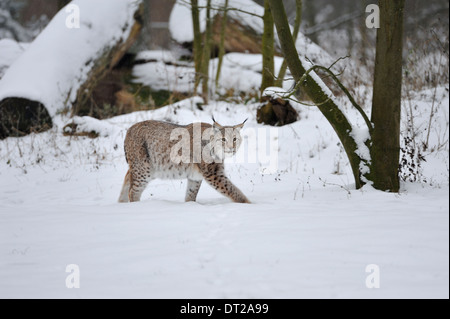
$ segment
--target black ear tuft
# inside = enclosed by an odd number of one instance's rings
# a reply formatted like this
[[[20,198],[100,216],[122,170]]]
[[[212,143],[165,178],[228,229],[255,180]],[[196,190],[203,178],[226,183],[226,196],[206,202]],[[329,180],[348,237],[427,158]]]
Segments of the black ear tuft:
[[[212,117],[213,123],[213,127],[216,129],[221,129],[223,128],[222,125],[220,125],[215,119],[213,115]]]

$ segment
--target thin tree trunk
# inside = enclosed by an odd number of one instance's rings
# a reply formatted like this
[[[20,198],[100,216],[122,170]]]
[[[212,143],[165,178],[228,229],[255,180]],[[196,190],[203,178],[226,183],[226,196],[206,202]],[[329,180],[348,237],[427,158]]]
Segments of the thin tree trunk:
[[[358,145],[351,134],[353,129],[350,123],[337,105],[333,101],[329,99],[323,88],[308,74],[301,87],[305,92],[317,106],[330,123],[337,134],[345,150],[350,162],[355,180],[356,189],[362,187],[365,181],[362,170],[363,164],[367,164],[357,153]],[[283,2],[278,0],[268,0],[271,8],[283,52],[289,68],[296,82],[299,82],[306,71],[299,58],[290,29]]]
[[[306,28],[306,29],[310,29],[316,26],[315,17],[316,19],[317,11],[315,5],[316,1],[306,1],[304,11],[305,9],[305,19],[307,23]],[[312,32],[314,33],[308,34],[304,33],[309,37],[309,39],[315,43],[318,43],[318,33],[316,32]]]
[[[388,0],[379,0],[380,12],[380,27],[377,32],[376,57],[375,64],[372,111],[372,121],[374,125],[372,139],[371,158],[372,156],[371,178],[374,183],[374,187],[381,190],[387,190],[395,192],[399,190],[399,181],[398,170],[400,150],[400,126],[401,104],[402,69],[403,27],[403,15],[405,0],[394,1]]]
[[[206,19],[206,28],[204,38],[204,43],[202,60],[201,65],[202,95],[205,103],[208,104],[209,100],[209,68],[211,53],[212,31],[211,8],[211,0],[207,0],[207,6],[206,10],[207,14]]]
[[[363,19],[359,19],[361,20],[357,22],[358,24],[358,28],[361,35],[361,39],[358,48],[359,60],[364,66],[368,66],[367,48],[371,47],[370,41],[368,35],[368,29],[365,24],[365,20]],[[349,53],[351,56],[351,49],[349,49]]]
[[[194,33],[193,46],[194,60],[196,76],[195,77],[194,94],[196,94],[199,83],[200,83],[202,67],[201,65],[202,61],[202,37],[200,29],[199,12],[198,4],[198,0],[191,0],[191,11],[193,23],[193,35]]]
[[[294,41],[294,43],[297,39],[301,24],[302,18],[302,0],[296,0],[296,17],[294,25],[293,35]],[[276,82],[275,86],[283,87],[283,83],[285,75],[286,75],[287,67],[287,63],[286,59],[284,59],[279,72]]]
[[[273,18],[268,0],[265,0],[264,5],[265,11],[263,19],[264,21],[264,31],[262,39],[262,50],[263,68],[262,73],[261,94],[268,87],[274,86],[275,82],[274,75],[274,23]]]
[[[225,54],[225,32],[227,23],[228,9],[227,11],[228,7],[229,0],[225,0],[224,8],[223,13],[223,17],[221,22],[220,39],[218,57],[218,64],[215,82],[216,90],[217,88],[219,83],[221,70],[223,62],[223,58]]]

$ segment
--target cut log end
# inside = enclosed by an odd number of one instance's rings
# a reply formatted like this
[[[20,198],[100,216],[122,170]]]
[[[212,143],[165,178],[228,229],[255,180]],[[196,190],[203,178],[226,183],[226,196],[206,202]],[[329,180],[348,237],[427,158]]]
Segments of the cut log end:
[[[293,123],[299,120],[299,115],[297,111],[290,105],[289,101],[284,100],[279,98],[276,99],[270,98],[267,102],[259,107],[257,111],[257,122],[273,126],[281,126]]]
[[[22,98],[6,98],[0,102],[0,139],[4,139],[8,137],[18,137],[33,133],[38,133],[46,131],[52,127],[52,120],[46,108],[42,103]]]

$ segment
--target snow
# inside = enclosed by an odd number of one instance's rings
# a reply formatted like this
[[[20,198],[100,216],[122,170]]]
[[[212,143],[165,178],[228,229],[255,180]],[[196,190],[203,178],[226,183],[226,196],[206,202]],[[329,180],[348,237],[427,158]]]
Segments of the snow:
[[[277,87],[267,87],[264,91],[262,95],[266,97],[270,97],[273,99],[282,98],[288,98],[291,92],[283,88]]]
[[[189,93],[193,92],[194,88],[195,74],[195,68],[193,63],[181,63],[173,60],[173,55],[164,51],[146,51],[138,55],[138,60],[148,61],[150,62],[135,65],[133,69],[133,81],[150,87],[154,90],[166,90]],[[261,84],[262,58],[261,54],[235,53],[224,54],[224,56],[219,82],[221,91],[233,90],[236,92],[258,92]],[[218,58],[211,60],[209,69],[210,87],[214,87],[218,63]],[[282,63],[282,58],[275,56],[275,72],[277,75]],[[292,84],[288,81],[284,84],[288,87]]]
[[[66,106],[68,102],[73,102],[77,91],[86,78],[93,65],[92,58],[101,55],[103,49],[114,45],[128,35],[133,24],[133,16],[140,1],[132,0],[118,0],[113,2],[106,0],[91,1],[87,0],[74,0],[69,4],[71,9],[78,5],[80,16],[80,27],[69,28],[65,22],[77,11],[62,9],[52,20],[49,24],[30,45],[28,49],[12,64],[0,81],[0,100],[9,97],[21,97],[43,103],[52,117]],[[97,15],[100,10],[103,15]]]
[[[251,91],[259,92],[262,79],[262,54],[236,53],[229,53],[224,55],[223,60],[219,83],[221,88],[227,90],[232,89],[237,92],[253,92]],[[211,61],[210,72],[210,77],[214,80],[218,65],[218,59],[214,59]],[[275,56],[274,58],[275,70],[274,68],[275,74],[278,74],[284,59]]]
[[[13,62],[17,60],[17,59],[26,49],[30,45],[27,43],[19,43],[13,40],[5,38],[6,39],[0,39],[0,80],[6,71]]]
[[[76,116],[72,119],[72,124],[76,124],[76,132],[96,132],[101,136],[106,137],[115,132],[115,129],[106,121],[101,121],[97,119],[90,117],[86,116],[82,117]],[[66,132],[69,133],[71,132]]]
[[[169,21],[169,29],[171,33],[172,38],[176,41],[180,43],[188,42],[192,42],[194,38],[193,34],[192,21],[191,11],[189,6],[181,1],[177,1],[172,9]],[[206,16],[202,14],[204,14],[204,10],[201,10],[201,14],[198,21],[204,21]],[[205,30],[205,24],[203,22],[200,26],[202,32]]]
[[[135,60],[138,61],[161,61],[167,63],[180,63],[177,57],[174,52],[170,51],[162,50],[149,50],[145,51],[142,51],[137,54]]]
[[[193,92],[194,88],[195,74],[195,68],[189,65],[188,66],[182,65],[173,65],[167,64],[163,61],[156,61],[135,65],[133,69],[133,82],[142,84],[150,87],[154,90],[166,90],[182,92]]]
[[[350,131],[350,136],[354,139],[358,148],[355,152],[360,158],[369,161],[371,160],[370,151],[366,144],[365,143],[370,139],[370,135],[369,130],[367,127],[363,128],[353,127],[351,133]]]
[[[102,121],[76,117],[76,123],[102,131],[98,139],[61,136],[63,126],[71,120],[60,115],[55,117],[55,126],[45,133],[0,141],[0,298],[120,298],[424,298],[449,298],[449,216],[448,131],[433,132],[425,162],[422,174],[428,174],[432,182],[402,183],[402,191],[394,194],[377,191],[368,186],[360,190],[354,190],[351,169],[333,130],[316,108],[301,107],[301,121],[275,129],[278,135],[270,139],[269,128],[255,122],[257,104],[239,105],[212,101],[200,111],[196,106],[201,98],[193,98],[157,110],[137,112]],[[117,200],[127,167],[123,152],[123,141],[127,127],[138,121],[149,119],[167,120],[183,124],[195,121],[211,122],[212,113],[220,124],[237,124],[247,118],[244,134],[248,140],[255,135],[265,141],[277,141],[278,168],[273,174],[261,174],[259,162],[229,160],[226,173],[253,203],[248,205],[233,203],[205,184],[201,187],[197,203],[183,203],[186,181],[153,181],[143,195],[141,203],[119,204]],[[414,114],[418,127],[427,122],[433,90],[417,93],[412,103],[418,106]],[[435,123],[448,124],[448,87],[437,91]],[[380,270],[380,289],[366,288],[366,266],[376,264]],[[80,288],[68,289],[66,266],[76,264],[80,271]],[[360,120],[356,111],[348,106],[346,115],[357,125]],[[418,141],[426,137],[426,130],[418,130]],[[270,144],[258,143],[259,148],[273,149]]]
[[[36,57],[45,44],[55,46],[44,32],[23,54],[13,42],[2,40],[0,46],[8,47],[8,52],[0,50],[0,63],[11,66],[0,83],[0,97],[18,86],[19,77],[29,98],[41,98],[52,103],[53,127],[45,133],[0,140],[0,298],[449,298],[449,85],[412,93],[402,101],[402,148],[407,149],[405,138],[413,136],[425,159],[415,169],[416,182],[404,180],[398,193],[377,192],[369,185],[356,191],[350,165],[333,129],[316,107],[291,103],[300,114],[300,120],[290,125],[274,128],[256,123],[257,103],[235,104],[211,99],[207,106],[200,97],[194,97],[155,110],[135,112],[104,120],[82,117],[70,118],[56,112],[68,95],[81,82],[70,75],[82,68],[85,75],[89,70],[84,53],[95,52],[101,38],[114,40],[119,31],[113,28],[99,30],[92,24],[93,30],[73,30],[73,40],[67,39],[67,53],[77,45],[80,54],[71,61],[60,58],[61,50],[46,59]],[[226,161],[226,173],[253,204],[235,204],[203,182],[196,203],[184,203],[186,180],[153,180],[138,203],[118,204],[117,200],[127,168],[123,148],[126,130],[136,122],[153,119],[183,124],[199,121],[211,123],[212,114],[223,125],[239,124],[248,118],[242,131],[244,141],[236,157]],[[137,60],[146,62],[133,69],[134,81],[159,89],[192,92],[194,69],[191,63],[179,61],[175,53],[164,51],[146,51],[138,54]],[[230,53],[225,55],[219,89],[243,92],[259,91],[261,80],[261,54]],[[368,134],[364,121],[345,96],[334,96],[324,85],[323,89],[333,98],[353,125],[353,137],[358,141],[360,156],[369,157],[365,143]],[[171,32],[178,42],[185,42],[191,31],[189,16],[179,1],[171,15]],[[334,62],[325,52],[300,35],[297,44],[303,59],[327,66]],[[135,0],[108,2],[109,9],[103,16],[129,21]],[[353,88],[363,109],[369,110],[372,92],[369,86]],[[379,267],[380,288],[371,289],[366,286],[368,264]],[[77,123],[77,132],[97,132],[98,138],[63,136],[63,128],[70,123]],[[91,9],[107,2],[74,0],[82,10],[82,27],[90,16]],[[79,270],[80,288],[69,289],[66,284],[71,275],[68,265],[76,265]],[[260,13],[261,7],[246,1],[232,0],[230,4]],[[268,88],[265,93],[274,96],[284,95],[292,85],[288,80],[282,89]],[[91,32],[92,43],[77,43],[78,33]],[[261,23],[260,19],[229,11],[245,20],[248,25]],[[66,16],[62,10],[49,25],[64,23]],[[218,59],[211,61],[210,78],[214,79]],[[61,92],[54,91],[57,72]],[[283,60],[276,58],[276,74]]]

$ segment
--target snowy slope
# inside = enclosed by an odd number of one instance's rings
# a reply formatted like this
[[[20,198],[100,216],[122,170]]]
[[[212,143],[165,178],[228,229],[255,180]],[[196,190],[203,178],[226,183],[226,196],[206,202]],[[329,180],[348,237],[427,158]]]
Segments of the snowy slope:
[[[105,47],[113,46],[129,33],[133,24],[133,16],[140,1],[132,0],[118,0],[114,1],[102,0],[91,1],[87,0],[73,0],[70,5],[79,8],[80,28],[69,28],[65,22],[77,11],[63,9],[56,15],[48,25],[30,45],[28,49],[14,62],[0,81],[0,100],[9,97],[20,97],[41,102],[47,107],[48,112],[52,116],[65,107],[67,100],[73,101],[79,87],[86,78],[93,65],[92,58],[99,55]],[[97,13],[101,11],[101,16]]]
[[[397,194],[382,193],[367,187],[355,191],[348,162],[330,126],[316,109],[300,106],[301,121],[272,130],[255,122],[255,105],[238,105],[213,101],[201,111],[195,106],[202,99],[194,98],[153,111],[133,113],[102,121],[85,118],[75,119],[86,129],[97,129],[102,135],[96,139],[63,137],[61,131],[68,119],[56,116],[54,129],[44,133],[0,141],[0,297],[52,297],[75,298],[104,297],[207,298],[449,298],[449,226],[448,87],[437,91],[434,128],[422,172],[427,182],[402,184],[402,191]],[[244,133],[247,142],[256,134],[261,143],[258,149],[277,149],[277,170],[272,174],[262,174],[260,169],[267,164],[258,153],[257,162],[229,160],[227,174],[252,201],[250,205],[234,204],[206,185],[202,186],[196,203],[183,203],[186,181],[154,181],[144,193],[141,203],[118,204],[117,199],[127,167],[123,153],[123,141],[127,127],[143,119],[158,119],[181,123],[201,120],[209,122],[212,113],[220,123],[233,124],[249,117]],[[419,142],[425,138],[433,92],[423,91],[412,99]],[[66,289],[66,266],[74,263],[80,268],[80,289]],[[380,271],[380,289],[368,289],[366,266],[376,264]],[[348,108],[347,113],[351,120],[361,124],[355,112]],[[245,143],[240,152],[250,152]]]

